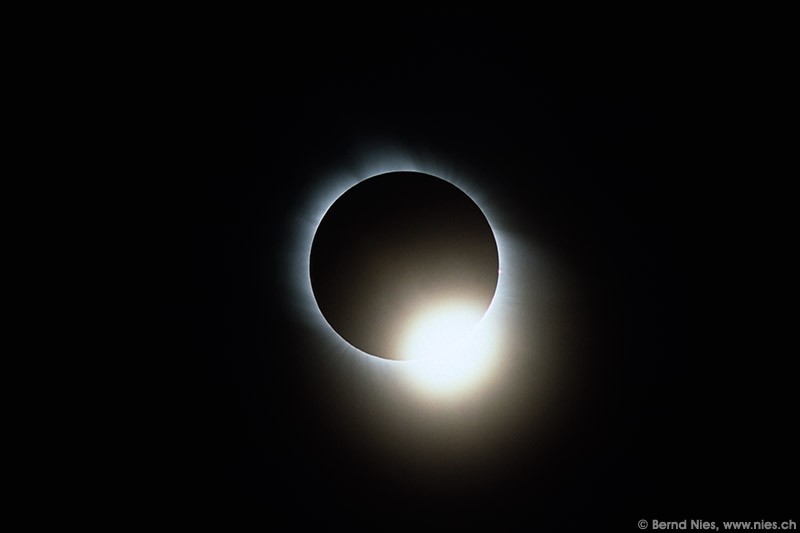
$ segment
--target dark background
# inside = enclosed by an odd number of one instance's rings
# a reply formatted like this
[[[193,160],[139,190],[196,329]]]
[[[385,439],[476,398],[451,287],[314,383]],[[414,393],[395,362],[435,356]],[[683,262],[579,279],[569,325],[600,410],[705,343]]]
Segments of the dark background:
[[[722,31],[719,20],[687,18],[663,24],[647,16],[636,25],[564,24],[555,30],[546,16],[491,16],[481,12],[343,13],[317,11],[303,15],[274,14],[261,29],[207,26],[176,34],[154,64],[152,136],[170,162],[153,186],[156,228],[152,257],[168,299],[163,339],[147,360],[153,376],[144,434],[147,478],[134,499],[144,509],[166,511],[176,522],[234,521],[244,517],[266,527],[284,518],[298,523],[439,524],[447,525],[515,523],[549,529],[634,528],[638,519],[785,520],[798,493],[787,486],[796,478],[792,353],[777,340],[789,321],[780,314],[779,259],[774,250],[790,244],[777,235],[783,212],[773,201],[782,195],[769,178],[752,172],[753,147],[740,139],[758,104],[748,99],[749,66],[760,61],[746,31]],[[378,138],[410,150],[427,150],[480,176],[522,239],[545,245],[569,267],[586,305],[591,341],[577,359],[585,384],[564,414],[558,439],[548,451],[519,455],[517,467],[489,486],[471,485],[448,494],[415,492],[372,471],[328,427],[300,361],[303,331],[292,309],[284,266],[299,208],[330,165],[348,164],[360,144]]]

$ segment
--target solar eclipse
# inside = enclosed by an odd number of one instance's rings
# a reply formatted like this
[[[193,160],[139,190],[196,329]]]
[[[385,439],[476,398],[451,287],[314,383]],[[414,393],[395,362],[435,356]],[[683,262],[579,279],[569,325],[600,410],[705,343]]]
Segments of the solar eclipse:
[[[387,172],[368,179],[351,188],[335,201],[323,218],[315,234],[310,257],[310,279],[316,301],[327,322],[347,342],[366,353],[387,359],[402,360],[441,356],[467,337],[489,307],[497,286],[499,260],[496,242],[489,223],[477,205],[463,191],[446,181],[423,172]]]
[[[468,483],[460,472],[476,483],[505,471],[499,464],[513,462],[520,432],[536,432],[539,446],[548,445],[550,407],[561,394],[558,356],[568,356],[563,329],[551,327],[567,320],[565,313],[572,307],[562,266],[548,250],[521,240],[491,185],[492,180],[441,156],[384,146],[369,146],[338,169],[330,164],[307,193],[304,207],[297,206],[289,268],[295,314],[307,326],[300,344],[307,378],[337,436],[383,475],[400,477],[418,488]],[[429,479],[437,471],[438,483]],[[413,483],[414,471],[422,476]]]

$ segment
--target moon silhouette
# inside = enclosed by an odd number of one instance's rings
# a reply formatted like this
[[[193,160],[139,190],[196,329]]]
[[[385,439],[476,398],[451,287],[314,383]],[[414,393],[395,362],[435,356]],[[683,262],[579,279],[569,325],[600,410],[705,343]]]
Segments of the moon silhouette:
[[[333,203],[322,219],[314,235],[309,262],[311,286],[320,311],[330,326],[348,343],[368,354],[386,359],[405,359],[402,351],[403,335],[409,321],[419,312],[443,302],[466,302],[485,313],[492,301],[497,287],[499,262],[497,243],[489,222],[481,210],[469,196],[450,182],[425,173],[405,171],[386,173],[371,177],[350,188]]]

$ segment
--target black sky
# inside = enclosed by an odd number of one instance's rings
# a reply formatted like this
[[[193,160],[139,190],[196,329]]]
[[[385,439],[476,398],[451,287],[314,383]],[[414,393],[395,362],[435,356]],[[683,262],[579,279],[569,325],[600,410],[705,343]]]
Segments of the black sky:
[[[790,355],[774,342],[770,309],[761,298],[766,240],[760,237],[763,207],[737,184],[737,155],[729,146],[732,96],[725,91],[733,59],[716,34],[694,27],[672,32],[645,24],[625,32],[548,31],[548,21],[465,13],[423,13],[352,19],[332,12],[272,20],[264,32],[209,32],[175,43],[163,59],[164,87],[153,87],[159,98],[158,134],[177,163],[154,191],[165,216],[158,252],[179,321],[153,360],[160,392],[148,432],[154,476],[142,490],[143,506],[157,505],[191,522],[247,516],[265,528],[279,520],[326,522],[496,524],[496,520],[546,529],[633,530],[638,519],[786,520],[795,494],[778,483],[797,474],[790,443],[795,412],[790,385]],[[563,408],[558,439],[544,452],[519,453],[516,466],[489,485],[470,486],[447,494],[414,491],[370,468],[331,427],[304,365],[304,328],[294,313],[284,267],[302,205],[329,170],[350,167],[361,149],[377,142],[438,157],[481,178],[521,241],[543,246],[568,267],[590,325],[574,334],[583,349],[571,363],[582,384]]]

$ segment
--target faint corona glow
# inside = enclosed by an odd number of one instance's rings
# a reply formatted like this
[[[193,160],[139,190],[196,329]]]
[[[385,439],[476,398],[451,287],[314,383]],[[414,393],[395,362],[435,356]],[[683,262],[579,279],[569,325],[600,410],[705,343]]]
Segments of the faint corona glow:
[[[561,327],[575,305],[567,291],[568,275],[547,249],[517,233],[515,220],[506,215],[490,176],[480,176],[449,159],[420,150],[404,150],[397,142],[365,143],[335,164],[324,164],[296,209],[284,250],[288,310],[307,328],[296,338],[321,403],[341,430],[343,438],[375,467],[395,475],[406,466],[432,474],[419,477],[422,483],[463,482],[470,472],[480,476],[502,466],[516,451],[519,436],[535,427],[544,440],[555,426],[547,424],[556,399],[568,389],[555,356],[563,353],[566,335],[579,326]],[[376,175],[400,171],[422,172],[446,180],[467,194],[484,213],[495,237],[499,259],[497,286],[488,310],[453,293],[432,293],[429,302],[409,311],[397,347],[404,357],[398,361],[372,356],[348,343],[325,320],[314,297],[310,277],[310,253],[316,231],[330,206],[350,188]],[[264,253],[273,259],[274,249]]]
[[[456,302],[442,303],[425,310],[411,319],[404,345],[404,359],[410,359],[405,367],[408,384],[425,396],[438,397],[446,396],[452,399],[457,399],[468,393],[477,390],[491,378],[497,362],[497,341],[496,328],[491,328],[491,320],[481,321],[483,309],[479,306],[465,302]]]
[[[506,235],[498,225],[500,217],[466,169],[457,169],[449,162],[430,155],[414,154],[393,147],[383,146],[366,150],[352,160],[349,168],[331,169],[326,178],[320,178],[319,183],[298,213],[293,241],[299,244],[287,258],[294,295],[293,301],[299,316],[313,326],[329,347],[328,356],[343,358],[342,363],[356,365],[364,375],[378,379],[390,373],[398,377],[411,391],[425,398],[434,395],[444,398],[449,391],[455,394],[476,389],[478,383],[486,383],[491,372],[486,369],[496,369],[502,354],[491,340],[498,325],[506,320],[512,298],[507,270],[514,270],[515,263],[508,260],[506,253],[515,249],[511,237]],[[457,357],[448,349],[436,356],[412,361],[395,361],[372,356],[349,344],[332,329],[320,312],[311,288],[308,263],[315,232],[328,209],[345,192],[362,181],[383,173],[396,171],[412,171],[426,173],[448,181],[463,191],[477,203],[487,218],[494,233],[503,274],[499,276],[497,289],[489,310],[473,332],[477,341]]]

